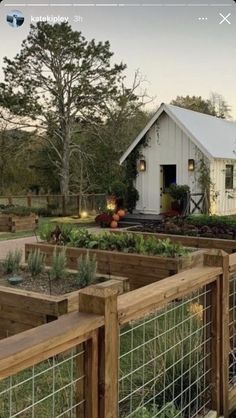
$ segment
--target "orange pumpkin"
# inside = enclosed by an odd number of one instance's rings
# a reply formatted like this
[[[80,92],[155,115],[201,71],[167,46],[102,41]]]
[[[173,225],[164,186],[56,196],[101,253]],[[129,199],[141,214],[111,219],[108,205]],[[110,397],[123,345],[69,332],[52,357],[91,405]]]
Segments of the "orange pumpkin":
[[[114,229],[118,227],[118,225],[117,221],[113,220],[110,225],[110,227]]]
[[[113,220],[118,222],[120,218],[118,214],[114,214],[113,216]]]
[[[120,209],[117,213],[117,215],[121,218],[125,216],[125,211],[122,209]]]

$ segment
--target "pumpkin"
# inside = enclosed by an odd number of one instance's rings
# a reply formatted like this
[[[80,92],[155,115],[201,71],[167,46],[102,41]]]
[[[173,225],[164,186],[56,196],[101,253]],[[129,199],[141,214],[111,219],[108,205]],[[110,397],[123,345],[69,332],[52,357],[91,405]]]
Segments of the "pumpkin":
[[[110,227],[114,229],[118,227],[118,225],[117,221],[113,220],[110,225]]]
[[[125,216],[125,211],[122,209],[120,209],[117,213],[117,215],[121,218]]]
[[[118,214],[114,214],[113,216],[113,220],[118,222],[120,218]]]

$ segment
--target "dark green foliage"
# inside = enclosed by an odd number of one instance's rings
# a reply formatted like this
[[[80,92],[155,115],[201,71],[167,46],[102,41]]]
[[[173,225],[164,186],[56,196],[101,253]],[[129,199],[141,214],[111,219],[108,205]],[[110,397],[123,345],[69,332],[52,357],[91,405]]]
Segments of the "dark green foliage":
[[[148,139],[146,135],[139,143],[131,153],[126,160],[124,164],[125,164],[125,171],[127,182],[127,187],[126,208],[127,210],[132,213],[136,206],[136,204],[139,198],[139,194],[137,190],[134,185],[138,172],[137,165],[138,167],[138,161],[142,156],[142,149],[148,146]]]
[[[109,194],[113,195],[117,198],[125,200],[127,191],[127,186],[124,182],[117,180],[111,184],[111,185],[108,191],[109,193]]]
[[[81,255],[78,260],[78,268],[77,279],[79,287],[79,288],[83,288],[87,286],[88,286],[95,281],[97,268],[96,255],[95,255],[90,258],[88,251],[85,257]]]
[[[55,248],[53,254],[52,264],[50,272],[50,278],[53,279],[58,280],[66,278],[67,272],[66,266],[67,266],[66,254],[66,250],[64,249],[60,251],[57,251],[57,248]]]
[[[159,255],[169,257],[175,257],[187,255],[189,251],[179,244],[175,244],[168,240],[156,240],[153,236],[145,240],[141,235],[129,233],[119,234],[106,233],[96,234],[91,233],[86,229],[72,227],[68,233],[64,235],[64,240],[60,242],[65,245],[81,248],[94,249],[125,252],[130,253],[136,253],[150,255]],[[52,235],[47,232],[43,236],[50,236],[50,240]]]
[[[51,223],[44,223],[39,226],[39,236],[41,240],[49,242],[51,241],[52,232],[55,230],[55,225]]]
[[[44,271],[45,265],[44,263],[45,257],[40,251],[41,250],[37,249],[34,251],[30,252],[30,253],[27,260],[27,268],[33,278],[37,277],[40,274]]]
[[[10,251],[8,252],[6,257],[5,258],[2,262],[2,268],[4,273],[7,274],[12,274],[18,273],[19,269],[20,269],[20,265],[22,257],[22,251],[21,251],[17,249],[14,251]]]
[[[0,105],[19,118],[30,120],[35,129],[44,129],[44,134],[39,134],[49,148],[50,159],[59,178],[60,182],[61,193],[68,195],[69,191],[69,183],[72,157],[77,153],[79,148],[75,146],[74,132],[83,130],[88,121],[91,126],[92,121],[97,123],[99,114],[99,121],[104,120],[105,103],[110,99],[117,96],[122,73],[126,67],[123,63],[115,64],[111,62],[113,54],[110,49],[109,41],[97,42],[93,39],[89,42],[82,36],[81,32],[73,31],[70,25],[66,23],[52,25],[44,23],[39,23],[35,25],[31,25],[29,34],[22,44],[21,50],[13,59],[5,58],[4,65],[5,82],[0,84]]]
[[[27,207],[21,206],[13,206],[0,210],[0,212],[3,214],[9,214],[19,216],[29,216],[33,211],[32,209]]]
[[[133,183],[130,183],[127,190],[127,194],[125,204],[125,208],[131,213],[132,213],[136,206],[136,204],[139,198],[139,194],[136,188],[134,187]]]
[[[169,193],[171,197],[175,200],[181,200],[185,199],[187,195],[190,191],[190,189],[188,185],[183,185],[171,184],[167,190],[167,193]]]
[[[214,116],[224,119],[230,117],[230,107],[225,100],[222,95],[216,93],[212,93],[209,99],[205,99],[200,96],[177,96],[175,100],[172,100],[171,104],[180,107],[198,112],[203,113]]]
[[[223,226],[221,225],[235,227],[236,229],[236,217],[232,216],[227,216],[207,215],[193,215],[187,217],[186,220],[190,223],[197,226]]]

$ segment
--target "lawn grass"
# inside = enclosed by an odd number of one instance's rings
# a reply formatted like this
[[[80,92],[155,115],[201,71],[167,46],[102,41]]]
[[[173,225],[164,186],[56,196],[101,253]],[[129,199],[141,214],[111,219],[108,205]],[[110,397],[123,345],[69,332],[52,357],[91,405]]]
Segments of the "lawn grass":
[[[78,372],[78,362],[83,353],[79,354],[80,350],[76,351],[76,348],[65,353],[52,357],[45,361],[16,374],[6,379],[0,380],[0,418],[7,418],[15,414],[20,417],[50,418],[54,416],[72,417],[76,417],[76,410],[75,406],[79,401],[83,401],[83,396],[79,400],[76,391],[78,384],[78,378],[82,381],[83,371]]]

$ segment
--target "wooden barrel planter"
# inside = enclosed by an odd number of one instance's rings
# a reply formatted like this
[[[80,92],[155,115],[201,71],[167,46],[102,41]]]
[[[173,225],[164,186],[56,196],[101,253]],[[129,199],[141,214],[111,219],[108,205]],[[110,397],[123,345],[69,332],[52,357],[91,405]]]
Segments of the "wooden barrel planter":
[[[36,214],[31,214],[27,216],[21,216],[4,214],[0,214],[0,232],[12,232],[25,231],[29,231],[34,230],[37,226],[38,222],[38,218]]]
[[[220,249],[225,251],[229,253],[233,253],[236,252],[236,240],[221,239],[191,236],[181,235],[164,234],[160,233],[140,232],[137,231],[127,230],[126,231],[122,230],[122,232],[118,230],[114,230],[109,233],[123,234],[125,233],[142,235],[145,238],[155,237],[158,240],[162,240],[169,239],[174,243],[178,243],[183,245],[187,247],[193,247],[199,249]]]
[[[133,290],[157,281],[158,280],[175,274],[203,263],[203,251],[194,251],[183,257],[170,258],[159,256],[152,256],[111,251],[97,250],[91,250],[80,248],[66,247],[67,266],[72,269],[76,268],[79,256],[84,255],[88,252],[92,255],[96,254],[97,266],[97,272],[100,274],[116,275],[117,276],[128,277],[130,284],[130,289]],[[50,244],[40,243],[34,244],[25,244],[25,253],[26,261],[30,252],[39,249],[45,256],[45,263],[50,267],[55,246]],[[57,251],[61,251],[64,247],[56,246]]]

